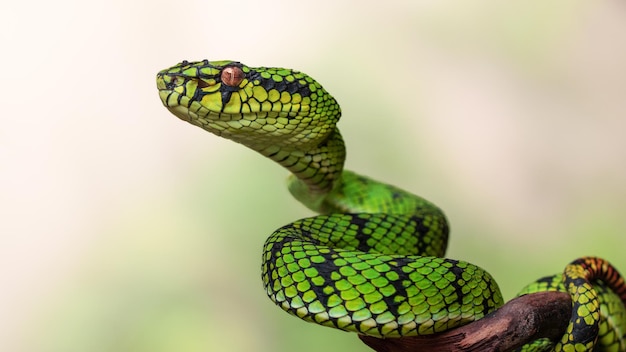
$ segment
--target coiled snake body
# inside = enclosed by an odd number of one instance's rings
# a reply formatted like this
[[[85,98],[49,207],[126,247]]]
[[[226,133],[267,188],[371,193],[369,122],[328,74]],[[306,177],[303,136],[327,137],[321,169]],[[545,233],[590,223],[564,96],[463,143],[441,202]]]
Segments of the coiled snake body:
[[[266,241],[262,256],[262,278],[267,295],[282,309],[304,320],[340,329],[378,337],[394,337],[430,334],[447,330],[481,318],[503,304],[501,293],[494,279],[485,270],[466,262],[444,258],[449,226],[442,211],[427,200],[402,190],[343,169],[345,147],[336,124],[341,114],[338,103],[315,80],[303,73],[283,68],[253,68],[234,61],[205,61],[184,62],[157,73],[157,84],[162,102],[177,117],[217,135],[242,144],[279,163],[290,171],[289,190],[302,204],[323,215],[299,220],[276,230]],[[561,342],[539,341],[524,348],[529,351],[554,350],[591,350],[596,342],[606,350],[625,351],[624,335],[626,316],[622,302],[626,297],[624,281],[609,264],[599,258],[584,258],[569,266],[564,274],[544,279],[528,287],[525,292],[562,289],[572,293],[574,315]],[[601,328],[608,320],[611,326],[607,329]]]

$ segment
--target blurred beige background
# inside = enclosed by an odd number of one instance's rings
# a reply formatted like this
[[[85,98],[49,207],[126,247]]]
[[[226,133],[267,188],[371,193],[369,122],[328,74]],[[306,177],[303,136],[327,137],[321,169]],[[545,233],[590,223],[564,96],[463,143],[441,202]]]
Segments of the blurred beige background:
[[[340,125],[349,148],[348,167],[426,196],[445,209],[453,225],[449,256],[482,265],[497,278],[507,299],[533,278],[558,271],[580,255],[602,255],[625,272],[626,190],[626,5],[621,1],[336,1],[295,2],[283,1],[88,1],[3,2],[0,6],[1,76],[0,183],[0,351],[56,352],[141,351],[369,351],[354,335],[301,322],[278,309],[265,297],[260,280],[260,250],[265,237],[275,228],[310,213],[291,199],[283,184],[287,172],[252,152],[178,120],[161,106],[155,86],[155,73],[184,59],[236,59],[253,66],[295,67],[317,78],[341,102],[344,114]]]

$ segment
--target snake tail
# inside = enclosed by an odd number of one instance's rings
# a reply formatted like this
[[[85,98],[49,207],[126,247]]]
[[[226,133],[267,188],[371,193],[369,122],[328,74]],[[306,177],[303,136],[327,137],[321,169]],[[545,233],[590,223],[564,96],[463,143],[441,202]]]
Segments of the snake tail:
[[[623,306],[626,302],[626,286],[623,278],[619,273],[610,263],[603,259],[595,257],[584,257],[571,262],[565,269],[563,275],[563,284],[572,297],[572,317],[563,338],[556,344],[555,351],[567,351],[572,348],[576,351],[592,351],[600,335],[601,307],[600,296],[594,286],[594,282],[602,281],[605,286],[618,296]]]
[[[518,351],[536,352],[545,351],[626,351],[626,285],[622,276],[608,261],[597,257],[583,257],[573,261],[567,265],[562,273],[545,277],[538,280],[525,287],[518,295],[544,291],[559,291],[569,293],[572,298],[572,314],[567,327],[560,341],[538,340],[519,349]]]

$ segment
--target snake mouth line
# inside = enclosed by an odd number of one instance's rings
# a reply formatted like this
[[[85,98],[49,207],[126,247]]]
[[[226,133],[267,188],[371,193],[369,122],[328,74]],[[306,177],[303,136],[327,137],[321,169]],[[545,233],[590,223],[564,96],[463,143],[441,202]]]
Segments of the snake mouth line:
[[[165,107],[182,120],[194,124],[194,121],[200,120],[206,123],[222,121],[223,122],[253,120],[257,118],[257,114],[236,114],[220,112],[216,112],[206,108],[196,101],[183,94],[169,89],[161,89],[159,91],[160,97]]]
[[[181,95],[177,93],[172,90],[166,89],[160,89],[159,94],[163,104],[170,112],[180,119],[187,122],[191,122],[193,117],[189,115],[190,111],[188,107],[180,104]]]
[[[256,114],[239,114],[219,113],[212,111],[193,101],[190,102],[187,97],[171,90],[159,90],[164,105],[170,112],[181,120],[190,123],[206,130],[219,136],[235,134],[240,133],[244,134],[252,132],[254,134],[256,130],[265,128],[267,132],[271,132],[277,128],[267,124],[267,119],[261,118]],[[190,105],[185,104],[187,101]]]

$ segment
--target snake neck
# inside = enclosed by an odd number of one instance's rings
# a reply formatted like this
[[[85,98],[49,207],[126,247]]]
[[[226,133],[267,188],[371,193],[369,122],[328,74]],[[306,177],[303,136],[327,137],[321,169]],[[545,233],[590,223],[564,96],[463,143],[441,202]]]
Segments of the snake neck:
[[[299,201],[313,211],[324,214],[324,202],[327,196],[340,184],[346,153],[344,142],[338,129],[334,128],[325,140],[307,150],[291,150],[273,146],[258,150],[262,154],[278,163],[289,170],[292,174],[288,181],[288,187],[291,194]]]

